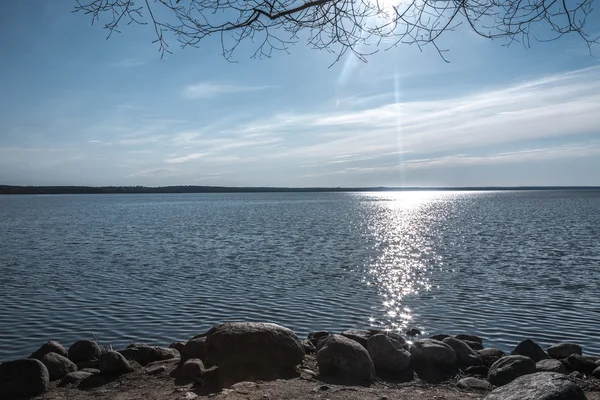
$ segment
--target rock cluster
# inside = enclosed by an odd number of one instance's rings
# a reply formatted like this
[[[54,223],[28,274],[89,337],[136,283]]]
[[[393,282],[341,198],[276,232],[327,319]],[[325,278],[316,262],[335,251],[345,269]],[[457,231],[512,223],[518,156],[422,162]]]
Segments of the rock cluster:
[[[56,341],[48,341],[26,359],[0,363],[0,398],[9,400],[39,395],[55,385],[78,385],[82,387],[143,367],[149,375],[167,373],[176,380],[200,383],[207,387],[224,388],[246,381],[275,379],[299,376],[303,379],[316,379],[354,385],[368,385],[377,380],[402,381],[417,379],[433,382],[455,379],[459,388],[489,392],[485,400],[506,399],[586,399],[573,376],[600,378],[600,358],[584,356],[580,346],[570,343],[555,344],[545,350],[531,340],[524,340],[508,355],[498,349],[484,348],[482,337],[467,334],[439,335],[407,342],[401,335],[375,330],[348,330],[338,334],[321,331],[313,332],[302,342],[290,329],[271,323],[232,322],[216,325],[208,331],[183,342],[175,342],[167,348],[135,343],[119,351],[104,349],[94,341],[82,340],[75,342],[67,350]]]

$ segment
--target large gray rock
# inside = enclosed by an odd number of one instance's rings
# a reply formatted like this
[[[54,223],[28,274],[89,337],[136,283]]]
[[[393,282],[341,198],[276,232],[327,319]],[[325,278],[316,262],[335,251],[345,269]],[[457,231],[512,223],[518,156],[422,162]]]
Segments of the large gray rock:
[[[48,370],[50,382],[62,378],[69,373],[77,371],[77,366],[72,361],[65,357],[61,355],[52,352],[45,355],[41,360]]]
[[[452,347],[456,353],[457,359],[459,366],[474,366],[483,365],[483,362],[481,358],[478,353],[461,340],[454,337],[448,337],[443,340],[443,344],[444,343]]]
[[[59,342],[51,340],[47,342],[29,356],[29,358],[35,358],[41,360],[46,354],[51,353],[55,353],[64,357],[68,357],[67,351]]]
[[[500,386],[508,384],[518,377],[536,372],[536,364],[531,358],[519,355],[509,355],[498,360],[491,366],[488,375],[488,381],[495,386]]]
[[[99,358],[101,354],[101,349],[97,343],[93,341],[89,340],[80,340],[72,344],[68,351],[68,358],[75,363],[94,360]]]
[[[467,377],[462,379],[457,382],[457,387],[465,389],[487,390],[491,390],[492,386],[487,380],[471,377]]]
[[[71,384],[77,384],[82,381],[94,375],[93,373],[84,371],[77,371],[69,373],[65,376],[64,376],[59,385],[59,386],[63,386]]]
[[[416,340],[410,348],[411,358],[410,366],[422,380],[429,381],[440,381],[445,380],[452,376],[457,370],[457,356],[455,350],[448,344],[431,339]]]
[[[205,349],[206,337],[199,337],[201,338],[193,339],[189,340],[184,346],[181,352],[181,356],[182,360],[184,360],[196,358],[205,361],[207,360],[206,351]]]
[[[365,348],[356,341],[341,335],[331,334],[322,340],[322,343],[316,355],[318,365],[320,374],[325,377],[333,377],[350,384],[369,384],[373,382],[376,376],[374,364]]]
[[[506,355],[503,351],[497,349],[491,348],[486,348],[488,349],[484,349],[477,351],[483,362],[485,366],[489,367],[498,360]]]
[[[43,393],[48,389],[49,381],[49,374],[47,369],[42,362],[36,359],[22,359],[20,360],[10,361],[0,364],[0,399],[7,400],[17,399],[22,397],[35,396]]]
[[[565,359],[562,360],[567,370],[572,371],[577,371],[586,374],[590,374],[594,371],[597,366],[595,362],[588,358],[584,356],[577,354],[572,354]]]
[[[346,330],[341,333],[341,335],[356,341],[360,344],[365,348],[367,347],[367,340],[373,335],[378,333],[378,331],[372,330],[352,329],[350,330]]]
[[[379,375],[394,375],[404,373],[408,368],[410,361],[410,353],[403,348],[403,343],[397,341],[384,334],[377,334],[370,337],[367,341],[367,350],[374,364],[376,370]]]
[[[483,346],[481,343],[472,341],[464,340],[462,341],[467,344],[470,348],[477,351],[477,350],[481,350],[485,348]]]
[[[180,372],[180,377],[186,379],[197,379],[201,377],[205,369],[203,362],[197,358],[191,358],[184,362],[181,367]]]
[[[180,357],[180,353],[174,348],[167,348],[152,346],[145,344],[136,343],[128,346],[125,349],[117,351],[128,360],[133,360],[144,366],[151,362],[167,360]]]
[[[99,367],[100,373],[104,374],[113,375],[117,375],[129,372],[133,370],[126,358],[120,353],[115,351],[108,351],[103,353],[100,357],[99,362]]]
[[[270,379],[296,374],[296,366],[300,364],[305,354],[303,346],[297,337],[290,329],[271,323],[233,322],[214,326],[207,332],[205,347],[208,362],[219,367],[219,378],[224,386],[244,380]]]
[[[519,377],[510,383],[494,390],[486,396],[484,400],[586,400],[586,396],[580,387],[572,380],[567,376],[562,374],[549,372],[540,372]]]
[[[551,357],[557,359],[562,359],[566,358],[572,354],[577,354],[582,355],[582,349],[580,345],[569,343],[559,343],[551,346],[547,349],[547,354]]]
[[[511,353],[511,355],[520,355],[525,356],[531,358],[535,362],[545,359],[549,358],[548,354],[537,344],[530,339],[526,339],[518,344],[515,349]]]
[[[567,374],[567,370],[563,363],[559,360],[553,359],[546,359],[540,361],[536,363],[536,372],[554,372],[558,373]]]
[[[454,336],[456,338],[463,341],[467,341],[476,342],[482,345],[483,343],[483,339],[480,337],[475,335],[465,334],[458,334]]]

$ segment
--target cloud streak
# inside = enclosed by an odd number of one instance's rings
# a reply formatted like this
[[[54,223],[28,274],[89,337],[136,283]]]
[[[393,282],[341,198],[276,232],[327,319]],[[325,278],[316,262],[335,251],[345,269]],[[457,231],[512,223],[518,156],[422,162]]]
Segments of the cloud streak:
[[[275,88],[275,86],[248,86],[242,85],[207,82],[200,82],[200,83],[189,85],[184,88],[182,94],[185,99],[202,99],[213,98],[219,96],[238,93],[244,93],[260,91]]]

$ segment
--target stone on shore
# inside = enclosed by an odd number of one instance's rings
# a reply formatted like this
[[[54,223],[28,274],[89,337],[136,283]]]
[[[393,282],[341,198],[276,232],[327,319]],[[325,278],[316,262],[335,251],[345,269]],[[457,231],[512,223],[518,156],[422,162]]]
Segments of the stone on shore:
[[[360,344],[366,349],[367,347],[367,340],[372,336],[378,332],[373,330],[355,329],[346,330],[341,333],[341,335],[356,341]]]
[[[472,377],[467,377],[462,379],[457,382],[457,387],[465,389],[490,390],[492,389],[492,385],[486,380]]]
[[[488,375],[488,381],[495,386],[500,386],[508,384],[518,377],[536,372],[536,364],[531,358],[520,355],[510,355],[502,358],[495,362],[490,368]]]
[[[313,331],[315,332],[310,332],[307,338],[308,340],[312,342],[316,349],[317,347],[318,349],[318,344],[319,340],[329,335],[329,332],[325,331]]]
[[[600,379],[600,366],[599,366],[592,372],[592,376],[594,376],[596,378]]]
[[[444,334],[437,334],[432,336],[431,335],[430,339],[441,341],[446,338],[449,337],[450,337],[450,335]]]
[[[203,362],[197,358],[190,358],[181,365],[180,372],[180,377],[186,379],[196,379],[200,378],[203,373],[205,369]]]
[[[454,337],[448,337],[443,340],[443,342],[453,348],[456,354],[457,360],[459,366],[474,366],[483,365],[483,361],[478,353],[461,340]]]
[[[540,361],[536,363],[536,372],[554,372],[558,373],[567,374],[567,370],[564,364],[560,360],[554,359],[546,359]]]
[[[472,341],[464,340],[462,341],[467,344],[470,348],[477,351],[480,350],[484,349],[484,347],[481,343]]]
[[[480,344],[481,346],[483,343],[483,339],[480,337],[475,335],[465,334],[458,334],[454,336],[455,338],[463,341],[476,342]]]
[[[162,361],[180,357],[180,353],[174,348],[167,348],[155,346],[151,346],[144,344],[137,343],[127,346],[125,349],[117,351],[128,360],[132,360],[137,362],[143,366],[155,361]]]
[[[39,360],[32,358],[5,362],[0,364],[0,399],[9,400],[25,397],[36,396],[43,393],[48,389],[49,381],[49,374],[45,365]]]
[[[559,373],[547,372],[540,372],[519,377],[508,384],[494,390],[486,396],[484,400],[586,400],[586,397],[582,389],[572,380],[567,376]]]
[[[469,376],[475,376],[486,377],[486,379],[489,372],[489,367],[488,367],[484,365],[479,365],[477,366],[471,366],[464,369],[462,371]]]
[[[84,371],[76,371],[68,374],[64,376],[59,385],[60,386],[64,386],[70,384],[77,384],[93,375],[93,373]]]
[[[77,365],[67,358],[61,355],[52,352],[45,355],[40,361],[46,366],[49,374],[49,380],[52,381],[62,378],[69,373],[77,371]]]
[[[224,386],[246,380],[265,380],[288,376],[296,374],[296,366],[300,364],[305,354],[302,344],[295,334],[290,329],[271,323],[237,322],[216,325],[207,332],[205,347],[208,362],[219,367],[219,378]]]
[[[341,335],[331,334],[320,341],[320,347],[316,355],[319,371],[321,376],[337,378],[345,383],[354,384],[369,384],[373,382],[376,376],[373,362],[366,349],[356,341]]]
[[[101,349],[99,345],[95,342],[90,340],[81,340],[73,343],[68,350],[68,358],[75,363],[95,360],[99,358],[101,354]]]
[[[570,354],[567,358],[562,360],[567,370],[572,371],[577,371],[586,374],[591,374],[595,370],[597,366],[595,362],[584,356],[577,354]]]
[[[447,379],[457,372],[457,356],[455,350],[448,344],[432,339],[422,339],[414,342],[410,349],[411,357],[410,366],[422,380],[429,381],[442,381]]]
[[[582,355],[582,349],[580,345],[569,343],[560,343],[550,346],[546,351],[549,356],[556,359],[563,359],[568,357],[572,354],[577,354]]]
[[[175,349],[181,354],[186,343],[187,342],[183,342],[179,341],[178,342],[174,342],[169,345],[169,348],[171,348]]]
[[[498,360],[505,356],[506,356],[506,354],[500,350],[492,348],[486,348],[488,349],[484,349],[477,351],[483,362],[485,366],[489,367],[493,364]]]
[[[46,354],[51,353],[55,353],[64,357],[68,357],[67,351],[58,341],[50,340],[44,344],[38,349],[29,356],[29,358],[35,358],[41,360]]]
[[[367,350],[372,360],[376,370],[379,375],[392,376],[396,376],[404,373],[408,368],[410,361],[410,353],[404,349],[404,344],[382,333],[371,336],[367,341]]]
[[[511,353],[511,355],[520,355],[525,356],[531,358],[535,362],[545,359],[549,358],[548,354],[537,344],[530,339],[526,339],[518,344],[515,349]]]
[[[103,353],[100,357],[99,362],[99,369],[101,374],[117,375],[129,372],[133,370],[126,358],[120,353],[115,351],[108,351]]]
[[[181,352],[181,358],[183,361],[194,358],[206,361],[207,359],[205,347],[206,337],[199,337],[201,338],[192,339],[187,342],[184,346]]]

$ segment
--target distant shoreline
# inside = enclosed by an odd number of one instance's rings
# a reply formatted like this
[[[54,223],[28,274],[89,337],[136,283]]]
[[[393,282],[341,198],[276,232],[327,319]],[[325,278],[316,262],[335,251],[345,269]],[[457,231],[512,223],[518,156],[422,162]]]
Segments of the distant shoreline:
[[[0,195],[45,194],[156,194],[199,193],[307,193],[340,192],[375,192],[398,191],[556,191],[579,190],[600,190],[600,186],[528,186],[502,187],[498,186],[482,187],[355,187],[351,188],[339,187],[239,187],[213,186],[165,186],[157,187],[135,186],[20,186],[0,185]]]

